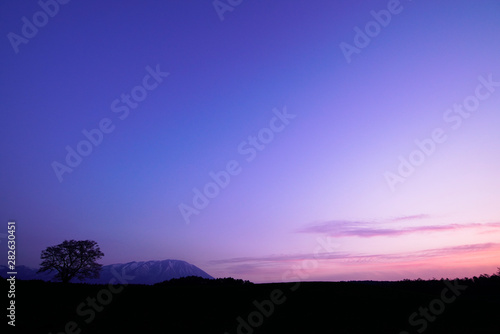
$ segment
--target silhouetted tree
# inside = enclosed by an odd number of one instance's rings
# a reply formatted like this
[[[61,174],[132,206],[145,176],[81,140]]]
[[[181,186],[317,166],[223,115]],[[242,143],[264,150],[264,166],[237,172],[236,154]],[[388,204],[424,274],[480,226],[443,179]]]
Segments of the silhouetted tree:
[[[38,273],[42,272],[55,270],[58,272],[55,278],[60,280],[65,284],[75,277],[79,279],[92,278],[98,278],[102,265],[97,263],[96,260],[102,258],[104,255],[95,241],[87,240],[80,241],[72,240],[68,241],[66,240],[59,245],[47,247],[41,254],[42,263]]]

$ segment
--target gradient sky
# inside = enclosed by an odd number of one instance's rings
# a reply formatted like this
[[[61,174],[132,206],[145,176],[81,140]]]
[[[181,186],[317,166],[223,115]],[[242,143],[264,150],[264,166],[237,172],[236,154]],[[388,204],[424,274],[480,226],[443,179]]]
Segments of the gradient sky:
[[[500,84],[500,3],[496,1],[381,1],[244,1],[219,15],[211,1],[98,1],[92,0],[49,6],[52,17],[36,13],[42,10],[37,1],[3,1],[0,5],[1,59],[0,172],[0,247],[5,254],[7,220],[17,220],[17,263],[37,267],[42,249],[69,239],[96,240],[105,254],[102,264],[169,259],[187,260],[216,277],[230,276],[260,282],[304,280],[339,280],[462,277],[495,272],[500,263]],[[66,164],[67,146],[73,149],[86,138],[82,132],[98,128],[104,121],[112,129],[72,171],[57,177],[53,163]],[[210,173],[226,170],[228,164],[238,171],[206,206],[198,210],[193,206],[194,189],[203,190],[212,180]],[[397,174],[403,159],[411,158],[419,164],[391,187],[386,177]],[[385,26],[371,24],[373,13],[389,8],[395,12]],[[25,21],[33,22],[33,15],[41,26],[21,43]],[[127,106],[122,97],[133,93],[142,100]],[[260,135],[267,144],[252,149],[251,138]],[[179,207],[194,207],[187,224]],[[428,156],[419,152],[415,139],[427,143]],[[369,43],[356,33],[369,27]],[[146,75],[155,70],[166,73],[157,80]],[[459,113],[455,107],[465,103],[473,111]],[[357,46],[346,58],[341,45]],[[440,142],[428,143],[435,131],[441,131]],[[291,116],[284,122],[274,118],[285,112]]]

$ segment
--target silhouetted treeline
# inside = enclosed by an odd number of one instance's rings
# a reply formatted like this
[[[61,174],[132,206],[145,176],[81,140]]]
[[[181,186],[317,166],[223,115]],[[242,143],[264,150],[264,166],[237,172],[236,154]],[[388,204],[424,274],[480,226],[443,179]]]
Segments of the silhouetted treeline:
[[[63,283],[36,281],[16,281],[16,328],[19,333],[64,333],[68,327],[74,333],[126,333],[131,332],[148,333],[281,334],[325,333],[356,334],[422,333],[429,334],[500,334],[500,277],[496,275],[481,275],[477,277],[449,280],[440,279],[426,280],[419,279],[390,282],[366,281],[338,282],[302,282],[257,284],[233,278],[208,279],[189,277],[167,281],[153,285],[122,285]],[[4,279],[0,279],[0,290],[8,291],[8,282]]]
[[[217,285],[234,286],[247,284],[254,284],[248,280],[236,279],[229,277],[212,279],[204,278],[197,276],[186,276],[188,277],[177,278],[171,279],[154,285],[158,285],[179,286],[181,285],[183,286],[208,285]]]

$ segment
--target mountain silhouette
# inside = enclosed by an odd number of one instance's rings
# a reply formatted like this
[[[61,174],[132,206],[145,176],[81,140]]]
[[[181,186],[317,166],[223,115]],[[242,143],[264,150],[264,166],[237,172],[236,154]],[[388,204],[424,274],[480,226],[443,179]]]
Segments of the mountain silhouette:
[[[123,280],[130,284],[153,284],[176,278],[191,276],[197,276],[209,279],[214,279],[209,274],[197,267],[185,261],[179,260],[166,259],[159,261],[145,261],[106,265],[102,267],[99,278],[80,280],[74,279],[70,282],[98,284],[106,284],[110,283],[117,284],[123,283]],[[17,272],[16,279],[29,280],[38,279],[46,281],[52,280],[56,274],[55,271],[36,274],[38,269],[20,265],[15,267]],[[9,271],[7,266],[0,265],[0,276],[6,278]]]

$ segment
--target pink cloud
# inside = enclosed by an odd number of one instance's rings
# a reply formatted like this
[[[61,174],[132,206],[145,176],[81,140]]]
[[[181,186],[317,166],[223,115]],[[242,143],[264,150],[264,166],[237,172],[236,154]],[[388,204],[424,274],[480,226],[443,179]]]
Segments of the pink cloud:
[[[302,228],[297,231],[299,233],[314,233],[323,234],[334,237],[365,237],[365,238],[381,236],[398,236],[415,233],[430,232],[439,232],[474,228],[480,231],[486,229],[500,229],[500,223],[490,223],[486,224],[480,223],[458,224],[438,225],[415,226],[399,228],[387,228],[377,227],[378,223],[347,221],[331,221],[313,225]],[[416,216],[398,218],[400,220],[409,220]]]
[[[459,272],[477,275],[483,273],[472,271],[498,267],[496,260],[500,251],[500,243],[480,243],[428,249],[414,252],[379,254],[361,254],[334,252],[316,254],[308,253],[288,255],[275,255],[259,257],[246,257],[234,258],[211,261],[211,264],[217,267],[216,272],[226,275],[248,279],[258,282],[282,281],[285,273],[308,266],[303,265],[310,260],[316,260],[317,268],[313,270],[303,269],[298,270],[307,275],[307,280],[313,280],[330,279],[334,280],[347,279],[399,279],[413,277],[427,277],[452,275]],[[292,282],[298,278],[290,278]]]
[[[390,219],[391,222],[405,221],[412,220],[427,219],[431,217],[430,215],[424,214],[417,214],[419,215],[415,215],[403,216]]]
[[[273,255],[261,257],[245,257],[216,260],[210,261],[211,264],[220,265],[231,265],[248,268],[252,268],[265,265],[266,266],[278,263],[284,263],[308,260],[339,260],[339,262],[391,262],[399,260],[404,260],[405,262],[452,255],[456,256],[460,254],[490,250],[500,248],[500,243],[482,243],[480,244],[471,244],[440,248],[430,249],[415,252],[401,253],[377,254],[355,254],[343,252],[333,252],[313,254],[314,253],[308,253],[289,255]]]

